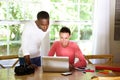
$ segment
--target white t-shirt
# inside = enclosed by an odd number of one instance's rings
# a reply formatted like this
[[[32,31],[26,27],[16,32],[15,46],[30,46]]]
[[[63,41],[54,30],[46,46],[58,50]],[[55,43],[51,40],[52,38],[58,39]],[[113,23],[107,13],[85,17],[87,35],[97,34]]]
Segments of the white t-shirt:
[[[41,55],[47,55],[50,45],[49,40],[49,32],[48,31],[44,32],[40,29],[38,28],[35,22],[32,21],[28,23],[24,26],[23,34],[22,32],[22,37],[21,48],[20,48],[24,56],[26,55],[30,55],[31,58],[33,58],[37,57]]]

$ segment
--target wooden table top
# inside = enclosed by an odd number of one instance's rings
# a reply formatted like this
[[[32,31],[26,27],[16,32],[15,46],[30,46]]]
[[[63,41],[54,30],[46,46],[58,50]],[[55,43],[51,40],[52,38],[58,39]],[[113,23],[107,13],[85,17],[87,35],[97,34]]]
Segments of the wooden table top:
[[[5,69],[0,69],[0,80],[91,80],[91,77],[96,76],[102,76],[100,77],[105,76],[120,76],[120,72],[113,72],[109,74],[103,74],[96,72],[88,72],[84,73],[80,71],[74,71],[72,75],[66,76],[61,75],[61,73],[57,73],[47,72],[43,72],[41,67],[40,69],[39,67],[38,71],[37,69],[34,74],[27,75],[21,76],[16,76],[14,72],[14,68],[7,68]],[[90,70],[95,70],[94,65],[89,65],[86,67],[92,69]]]

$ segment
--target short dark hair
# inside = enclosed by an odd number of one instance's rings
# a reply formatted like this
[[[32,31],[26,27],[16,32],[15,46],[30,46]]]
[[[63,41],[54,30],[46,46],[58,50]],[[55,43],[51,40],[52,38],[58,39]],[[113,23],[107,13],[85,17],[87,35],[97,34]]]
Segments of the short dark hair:
[[[48,12],[44,11],[40,11],[41,12],[38,12],[37,17],[38,21],[40,19],[49,19],[49,16]]]
[[[69,28],[64,26],[64,28],[63,26],[60,30],[60,33],[69,33],[70,36],[71,34],[71,32]]]

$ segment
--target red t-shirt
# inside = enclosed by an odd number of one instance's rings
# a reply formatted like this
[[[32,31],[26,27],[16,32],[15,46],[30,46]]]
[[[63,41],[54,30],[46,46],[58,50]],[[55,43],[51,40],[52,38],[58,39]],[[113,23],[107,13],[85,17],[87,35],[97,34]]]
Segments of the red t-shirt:
[[[48,56],[54,56],[56,53],[56,56],[65,56],[69,57],[69,63],[75,67],[85,67],[86,65],[86,61],[80,49],[76,43],[74,42],[69,41],[69,43],[67,47],[62,47],[61,43],[59,42],[61,41],[58,41],[54,42],[48,54]],[[78,58],[78,60],[75,64],[75,58]]]

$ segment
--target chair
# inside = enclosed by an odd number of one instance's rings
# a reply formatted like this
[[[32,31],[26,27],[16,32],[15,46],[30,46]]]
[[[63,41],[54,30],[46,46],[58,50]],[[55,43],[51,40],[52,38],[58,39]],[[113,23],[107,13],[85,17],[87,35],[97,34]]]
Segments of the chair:
[[[0,60],[4,60],[11,59],[16,59],[17,57],[17,59],[11,67],[11,68],[16,67],[14,66],[18,63],[19,59],[18,61],[18,55],[8,55],[4,56],[0,56]],[[5,68],[5,65],[4,67],[1,63],[0,66],[3,68]]]
[[[113,55],[111,54],[100,54],[102,55],[98,54],[100,55],[85,55],[86,61],[87,59],[88,64],[95,64],[90,60],[95,59],[97,60],[98,59],[106,59],[105,65],[106,64],[112,64],[113,60]]]

